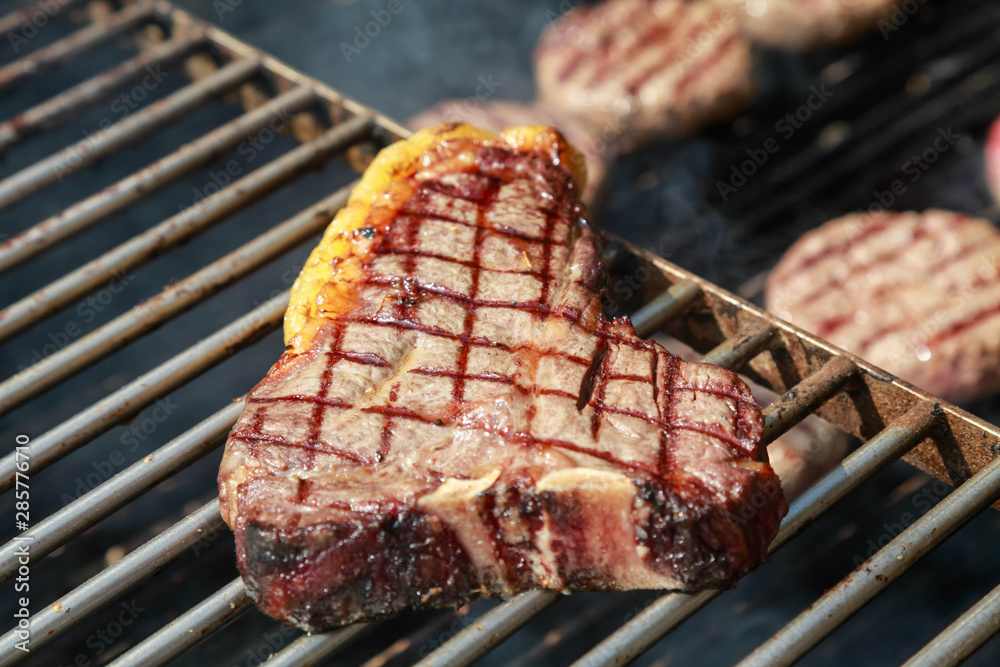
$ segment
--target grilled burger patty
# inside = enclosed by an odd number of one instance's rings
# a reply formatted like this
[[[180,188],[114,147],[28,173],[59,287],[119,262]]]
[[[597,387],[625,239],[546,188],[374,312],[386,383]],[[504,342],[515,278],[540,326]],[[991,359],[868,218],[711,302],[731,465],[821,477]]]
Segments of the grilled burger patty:
[[[768,279],[765,296],[768,310],[862,357],[933,394],[954,401],[972,400],[1000,388],[1000,232],[987,221],[939,210],[918,213],[853,214],[831,221],[804,236],[788,250]]]
[[[580,198],[587,203],[592,203],[605,185],[611,151],[607,143],[598,136],[590,137],[587,128],[570,117],[560,117],[538,104],[528,104],[504,101],[483,101],[473,100],[446,100],[410,119],[407,124],[414,131],[448,122],[462,122],[499,134],[504,128],[525,125],[543,125],[556,127],[583,157],[587,178]]]
[[[718,3],[683,0],[611,0],[603,3],[576,8],[546,28],[535,51],[535,73],[541,99],[557,111],[574,114],[591,126],[592,134],[617,138],[629,148],[653,139],[686,135],[705,125],[728,118],[753,97],[750,44],[738,33],[736,14],[741,10]]]
[[[504,597],[535,586],[566,591],[648,588],[685,589],[728,586],[760,564],[787,508],[761,442],[762,416],[748,388],[732,371],[682,360],[654,343],[638,339],[627,319],[608,321],[601,313],[602,265],[577,201],[572,151],[557,132],[545,127],[513,128],[499,137],[464,125],[446,125],[420,132],[380,153],[307,262],[294,287],[285,322],[288,349],[250,396],[228,440],[219,478],[221,514],[235,532],[238,564],[249,592],[266,613],[309,631],[396,614],[404,608],[454,606],[483,595]]]
[[[899,0],[734,0],[745,5],[736,11],[741,29],[746,36],[769,46],[798,50],[805,50],[843,44],[877,30],[880,20],[890,16]]]

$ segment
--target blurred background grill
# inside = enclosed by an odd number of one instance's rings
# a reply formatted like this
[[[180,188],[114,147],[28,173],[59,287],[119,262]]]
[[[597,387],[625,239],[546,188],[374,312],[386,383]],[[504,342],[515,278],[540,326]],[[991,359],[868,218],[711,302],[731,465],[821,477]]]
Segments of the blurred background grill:
[[[252,311],[256,312],[213,341],[217,365],[203,354],[198,381],[176,387],[136,415],[106,414],[109,430],[30,478],[33,525],[178,437],[205,442],[194,462],[31,566],[31,600],[36,613],[187,516],[217,526],[204,507],[214,499],[220,436],[241,405],[183,435],[252,387],[280,353],[281,297],[356,172],[333,156],[369,135],[381,146],[403,130],[354,103],[330,104],[336,93],[308,94],[309,82],[233,42],[206,49],[199,26],[164,20],[167,6],[68,1],[37,5],[0,0],[0,14],[21,10],[13,19],[0,19],[0,120],[19,119],[0,126],[0,243],[50,218],[49,232],[79,224],[81,232],[29,258],[27,250],[0,249],[2,306],[13,304],[176,214],[172,236],[154,235],[134,251],[142,267],[93,273],[93,289],[46,295],[45,318],[26,308],[0,316],[3,379],[41,362],[47,374],[26,374],[29,384],[0,384],[0,442],[11,443],[20,432],[38,441],[58,426],[67,440],[84,438],[73,416]],[[892,206],[897,209],[943,207],[997,219],[982,177],[982,141],[987,125],[1000,110],[1000,9],[986,2],[927,2],[895,30],[843,51],[801,55],[761,52],[759,102],[737,120],[689,139],[647,148],[618,162],[599,222],[605,228],[747,298],[758,299],[763,275],[796,237],[830,217],[875,204],[909,158],[931,145],[940,130],[959,138]],[[443,98],[532,99],[530,54],[539,32],[570,3],[512,2],[457,7],[447,2],[408,3],[366,43],[354,38],[386,3],[305,1],[270,3],[186,0],[178,3],[391,118],[405,118]],[[291,661],[326,641],[330,664],[408,664],[424,656],[498,604],[486,600],[459,611],[408,615],[373,628],[304,641],[246,605],[236,584],[231,535],[210,529],[177,559],[140,587],[123,593],[28,658],[31,664],[106,664],[221,588],[209,620],[226,620],[226,606],[238,618],[177,659],[177,664],[255,665],[274,652]],[[637,664],[732,664],[743,658],[863,560],[946,496],[950,488],[899,462],[861,486],[733,591],[721,596],[642,657]],[[998,584],[999,518],[989,511],[980,515],[804,658],[804,664],[899,664]],[[551,606],[481,660],[485,665],[570,663],[643,609],[655,594],[576,595]],[[93,330],[124,315],[128,318],[102,359],[77,374],[53,361]],[[770,137],[781,149],[724,202],[718,188]],[[94,100],[62,116],[40,104],[109,69],[105,90],[78,89]],[[17,173],[83,139],[87,143],[53,163],[49,186],[30,194]],[[106,207],[133,186],[136,200],[87,227],[89,212],[74,205],[104,191]],[[779,122],[821,87],[830,97],[790,134]],[[245,176],[259,179],[260,191],[217,206],[206,198]],[[280,243],[259,243],[239,258],[219,259],[293,217]],[[184,283],[167,298],[139,304],[218,260],[190,298]],[[0,498],[0,541],[14,537],[14,497],[9,491]],[[96,44],[46,69],[44,57],[91,36]],[[1,585],[0,613],[10,620],[16,596],[10,579]],[[968,664],[996,665],[1000,646],[994,638]],[[363,142],[341,157],[359,166],[374,150]],[[997,420],[996,400],[971,405],[972,413]],[[171,245],[198,221],[206,224],[182,249]],[[185,310],[160,329],[150,313]],[[612,245],[612,263],[623,271],[629,257]],[[123,125],[135,134],[111,146]],[[31,56],[41,58],[33,72],[21,66]],[[96,159],[91,152],[104,141],[110,150]],[[313,215],[295,216],[319,201]]]

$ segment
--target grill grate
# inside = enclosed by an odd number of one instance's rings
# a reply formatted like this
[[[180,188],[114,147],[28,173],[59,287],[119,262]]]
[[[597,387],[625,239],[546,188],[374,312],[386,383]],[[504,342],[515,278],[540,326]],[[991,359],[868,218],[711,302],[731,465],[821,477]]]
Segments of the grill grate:
[[[0,90],[12,88],[116,38],[155,24],[166,39],[149,45],[138,55],[0,125],[0,151],[58,125],[154,65],[185,59],[194,82],[113,125],[97,139],[76,143],[0,181],[0,210],[56,183],[67,163],[76,168],[110,155],[222,95],[238,91],[246,113],[0,245],[0,272],[9,270],[213,160],[268,123],[279,109],[295,115],[287,125],[302,145],[0,311],[0,341],[6,340],[96,289],[116,274],[137,267],[300,176],[303,170],[342,155],[360,168],[378,147],[407,134],[398,124],[163,2],[135,2],[26,57],[0,67]],[[867,442],[795,502],[771,550],[779,549],[851,491],[901,457],[958,488],[744,660],[747,665],[792,664],[924,555],[1000,496],[1000,431],[982,420],[897,381],[867,363],[781,321],[699,277],[623,241],[610,238],[622,248],[616,264],[648,274],[633,321],[642,336],[664,330],[706,353],[704,359],[748,374],[784,395],[765,410],[765,439],[769,442],[813,412]],[[170,320],[320,232],[347,199],[350,184],[0,384],[0,414],[7,413]],[[279,326],[289,295],[285,291],[30,442],[31,473],[45,469]],[[30,540],[33,561],[47,555],[218,447],[243,408],[239,399],[21,534]],[[212,500],[31,617],[31,654],[85,622],[88,616],[134,589],[210,533],[226,529]],[[118,658],[115,665],[155,665],[167,663],[251,607],[241,581],[237,578]],[[712,592],[662,595],[578,660],[577,665],[623,664],[633,659],[721,593]],[[423,666],[466,665],[481,657],[561,597],[552,591],[529,591],[495,607],[420,661]],[[1000,612],[1000,592],[997,588],[914,657],[911,664],[957,664],[993,635]],[[296,665],[320,661],[374,630],[375,623],[295,639],[270,659],[269,665]],[[0,546],[0,582],[9,580],[18,570],[17,541]],[[15,664],[29,655],[13,649],[19,638],[13,630],[0,637],[0,665]],[[14,488],[19,459],[11,454],[0,461],[0,492]],[[764,222],[797,202],[788,197],[762,205],[750,220]],[[994,54],[993,41],[958,70],[964,73]],[[416,639],[403,639],[372,660],[394,658]],[[887,119],[874,113],[860,131],[875,132]],[[0,27],[18,25],[23,13],[0,18]],[[441,624],[433,619],[413,637],[424,637]],[[815,164],[821,156],[805,151],[799,163]],[[860,158],[851,154],[844,159],[844,172]],[[816,176],[816,190],[831,182]]]

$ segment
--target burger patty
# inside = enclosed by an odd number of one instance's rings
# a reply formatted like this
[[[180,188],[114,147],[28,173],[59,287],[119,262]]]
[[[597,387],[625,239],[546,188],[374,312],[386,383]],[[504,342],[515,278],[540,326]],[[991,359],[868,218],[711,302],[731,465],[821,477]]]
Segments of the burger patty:
[[[747,37],[770,46],[796,50],[805,50],[844,44],[877,30],[879,26],[879,21],[890,16],[899,0],[738,0],[744,7],[737,10],[740,28]]]
[[[592,134],[615,138],[627,148],[633,148],[649,140],[686,135],[707,124],[729,118],[753,97],[751,50],[748,42],[738,32],[736,9],[718,3],[683,0],[611,0],[600,4],[577,7],[546,28],[535,51],[535,74],[541,100],[554,109],[577,116],[591,127]]]
[[[787,320],[942,398],[956,402],[977,398],[1000,388],[1000,233],[990,222],[946,211],[932,210],[920,213],[853,214],[831,221],[802,237],[786,253],[768,279],[765,296],[766,308]]]
[[[507,596],[536,586],[563,591],[726,587],[760,564],[787,508],[761,442],[762,416],[748,388],[734,373],[716,366],[685,362],[653,342],[640,340],[627,319],[606,320],[601,311],[602,271],[594,233],[581,216],[572,151],[556,131],[539,127],[509,129],[501,137],[453,123],[420,132],[380,153],[311,256],[295,285],[285,320],[287,351],[247,398],[245,410],[231,432],[219,474],[220,510],[236,537],[237,562],[250,595],[267,614],[310,631],[393,615],[406,608],[457,606],[479,596]]]
[[[590,205],[599,197],[606,182],[609,161],[612,157],[612,149],[598,136],[590,136],[586,127],[570,117],[560,117],[538,104],[528,104],[504,101],[483,101],[473,100],[446,100],[416,115],[406,123],[414,131],[448,122],[463,122],[498,134],[506,127],[532,125],[545,125],[557,128],[583,157],[586,174],[586,183],[581,194],[582,201]]]

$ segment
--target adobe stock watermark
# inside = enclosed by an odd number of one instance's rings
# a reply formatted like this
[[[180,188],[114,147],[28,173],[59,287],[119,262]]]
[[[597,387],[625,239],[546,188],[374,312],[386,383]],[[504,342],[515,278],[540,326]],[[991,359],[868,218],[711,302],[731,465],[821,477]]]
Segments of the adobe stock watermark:
[[[892,6],[892,10],[886,18],[879,19],[877,25],[884,40],[887,41],[894,33],[899,31],[920,9],[928,0],[905,0]]]
[[[853,561],[854,568],[858,567],[872,557],[913,524],[924,514],[949,494],[952,489],[948,484],[935,478],[920,490],[911,496],[910,504],[917,513],[906,511],[901,513],[896,521],[883,522],[883,531],[878,537],[869,539],[866,544],[867,549],[864,554],[858,554],[854,556]]]
[[[766,138],[759,146],[746,149],[747,159],[731,165],[727,181],[717,180],[716,187],[724,203],[737,193],[766,165],[772,156],[781,150],[781,142],[773,135]],[[777,120],[774,125],[774,131],[785,141],[789,140],[812,119],[815,113],[824,106],[835,93],[824,84],[811,86],[809,95],[803,103]]]
[[[106,662],[102,657],[119,639],[124,633],[126,629],[134,623],[146,609],[137,605],[135,598],[128,602],[120,602],[120,609],[113,620],[87,637],[85,644],[90,651],[77,654],[71,662],[64,667],[91,667],[91,665],[102,664]]]
[[[40,29],[44,28],[62,7],[71,0],[38,0],[35,4],[36,11],[29,16],[25,17],[19,26],[7,33],[7,40],[14,54],[17,55],[26,44],[37,35]]]
[[[135,274],[123,271],[113,275],[105,287],[79,302],[75,310],[76,316],[58,329],[48,332],[46,336],[47,340],[44,344],[31,350],[27,365],[23,363],[17,366],[18,373],[23,372],[69,345],[84,333],[80,323],[88,324],[94,321],[135,278]]]
[[[726,8],[717,14],[713,14],[709,20],[704,22],[689,35],[680,53],[675,53],[673,57],[673,65],[678,71],[683,72],[689,69],[706,50],[715,45],[729,24],[733,23],[736,15],[731,9]]]
[[[189,209],[203,210],[207,200],[244,174],[249,166],[254,162],[262,151],[275,140],[283,127],[288,127],[292,121],[292,115],[286,107],[274,112],[266,125],[238,145],[236,151],[241,159],[231,158],[217,170],[210,169],[207,180],[203,186],[192,188],[192,198],[190,202],[178,204],[178,212],[183,212]]]
[[[870,222],[871,216],[891,209],[898,198],[906,194],[910,186],[918,182],[924,174],[958,143],[963,138],[962,134],[954,132],[952,126],[937,128],[935,136],[922,151],[914,154],[900,166],[900,172],[909,178],[897,178],[891,182],[888,189],[884,191],[875,190],[872,194],[874,200],[866,207],[860,207],[856,210],[866,218],[866,222]]]
[[[399,15],[405,8],[404,0],[388,0],[384,9],[370,9],[372,20],[354,27],[352,42],[341,41],[339,46],[348,64],[355,58],[361,54],[363,50],[369,46],[371,42],[381,34],[382,30],[388,27],[395,16]]]
[[[260,667],[273,655],[282,649],[293,639],[301,633],[295,628],[280,623],[273,631],[266,631],[261,635],[262,641],[254,646],[245,650],[246,659],[237,664],[243,667]]]
[[[122,448],[113,450],[105,456],[91,461],[91,470],[75,478],[73,492],[62,492],[61,499],[64,505],[71,503],[96,488],[119,472],[125,465],[127,461],[126,453],[134,453],[181,407],[167,396],[157,400],[148,414],[133,420],[119,438]]]
[[[96,129],[82,131],[84,139],[76,143],[68,154],[56,167],[56,176],[60,182],[67,176],[83,165],[111,128],[141,106],[146,99],[171,73],[161,70],[161,64],[146,66],[145,74],[134,86],[114,98],[108,107],[112,114],[104,117],[98,123]]]
[[[503,82],[498,80],[491,74],[479,75],[476,81],[476,87],[472,95],[461,99],[449,101],[443,106],[441,116],[443,121],[468,122],[469,117],[480,109],[483,103],[494,97],[497,90],[502,86]]]

